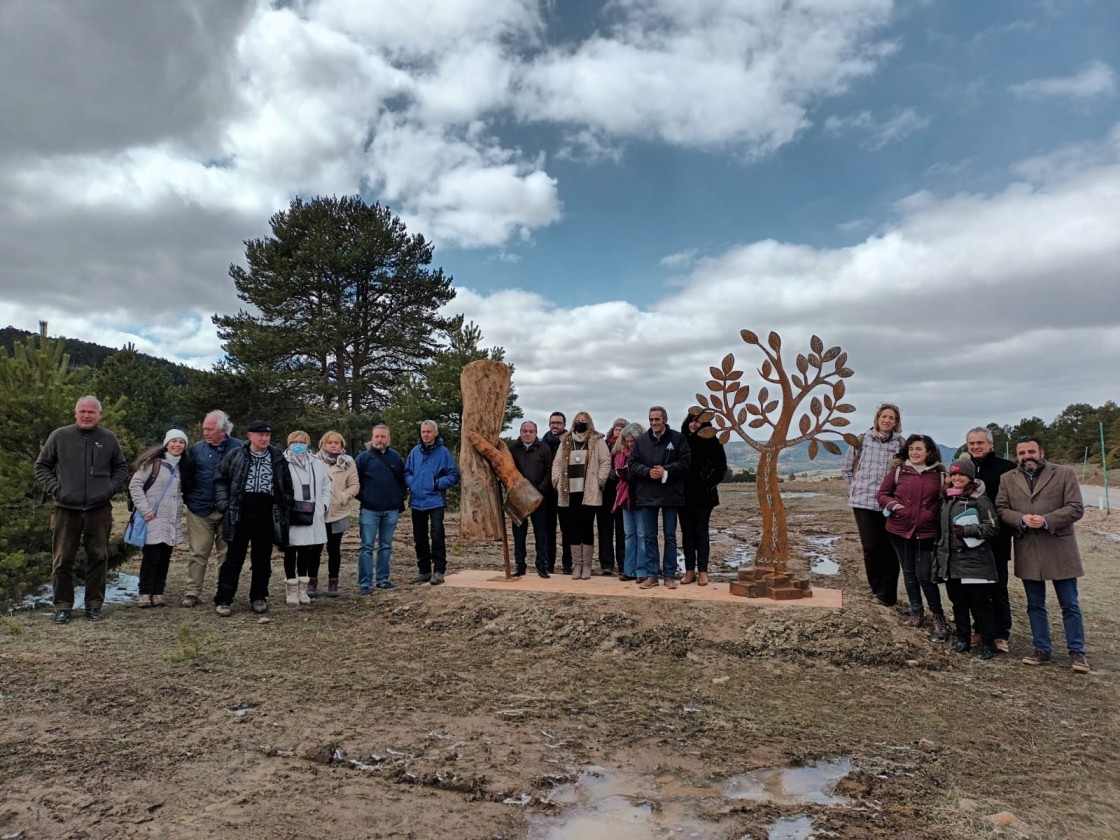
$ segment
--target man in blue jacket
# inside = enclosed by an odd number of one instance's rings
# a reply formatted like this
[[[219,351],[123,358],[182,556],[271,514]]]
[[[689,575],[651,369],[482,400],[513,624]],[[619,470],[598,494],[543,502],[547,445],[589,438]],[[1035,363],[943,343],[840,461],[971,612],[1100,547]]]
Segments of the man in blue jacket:
[[[358,586],[362,595],[370,595],[374,585],[380,589],[390,589],[395,587],[390,580],[390,566],[392,542],[406,493],[404,462],[399,453],[390,447],[390,431],[386,425],[380,424],[373,427],[369,447],[357,456],[356,463],[360,487],[358,497],[360,508],[359,528],[361,544],[358,556]],[[375,542],[377,551],[376,580],[374,584],[373,553]]]
[[[667,428],[667,413],[662,406],[654,406],[649,409],[649,431],[637,438],[627,464],[633,485],[634,503],[644,521],[645,557],[645,573],[639,572],[641,589],[649,589],[658,585],[659,563],[657,529],[658,512],[662,512],[664,532],[663,572],[666,588],[676,589],[677,550],[676,535],[678,511],[685,503],[684,485],[691,463],[691,452],[687,441],[680,432]],[[639,551],[639,567],[643,556]]]
[[[420,441],[409,454],[405,466],[405,479],[410,492],[410,506],[419,574],[409,583],[438,585],[443,583],[446,570],[446,551],[444,521],[445,491],[459,483],[459,472],[456,462],[438,434],[438,426],[433,420],[424,420],[420,426]]]
[[[215,505],[214,479],[218,465],[229,451],[243,445],[243,441],[231,437],[233,426],[227,413],[214,409],[204,417],[202,424],[203,439],[188,448],[181,472],[181,480],[186,512],[185,519],[189,554],[187,570],[187,582],[181,605],[190,608],[199,604],[210,556],[212,552],[218,568],[224,563],[228,546],[222,535],[222,514]]]

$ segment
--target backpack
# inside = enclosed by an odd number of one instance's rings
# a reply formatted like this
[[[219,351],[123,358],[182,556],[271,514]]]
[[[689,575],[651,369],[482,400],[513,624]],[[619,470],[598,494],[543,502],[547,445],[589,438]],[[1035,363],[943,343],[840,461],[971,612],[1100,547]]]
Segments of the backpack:
[[[145,481],[142,488],[144,494],[150,489],[159,473],[162,461],[158,459],[153,462],[151,473]],[[133,511],[135,506],[130,492],[126,498],[127,511]]]

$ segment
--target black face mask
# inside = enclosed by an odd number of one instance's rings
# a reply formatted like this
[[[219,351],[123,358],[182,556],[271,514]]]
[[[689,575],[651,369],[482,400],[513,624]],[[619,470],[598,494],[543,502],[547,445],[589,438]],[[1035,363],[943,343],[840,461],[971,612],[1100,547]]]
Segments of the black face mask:
[[[588,429],[588,423],[580,421],[573,424],[573,431],[577,433],[585,433]]]

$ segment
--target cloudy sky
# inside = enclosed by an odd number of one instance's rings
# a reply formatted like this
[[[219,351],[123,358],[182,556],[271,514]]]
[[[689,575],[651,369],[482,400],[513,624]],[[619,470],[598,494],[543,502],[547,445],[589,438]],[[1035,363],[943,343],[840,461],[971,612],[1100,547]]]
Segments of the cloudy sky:
[[[206,368],[222,354],[210,316],[239,306],[227,269],[293,195],[354,194],[383,203],[430,240],[459,293],[450,308],[481,325],[487,345],[505,346],[527,416],[587,408],[601,427],[618,414],[643,420],[649,403],[664,403],[676,422],[727,351],[753,369],[762,360],[738,332],[778,330],[795,351],[815,333],[848,351],[857,429],[882,399],[900,402],[907,428],[953,442],[977,422],[1053,417],[1068,403],[1120,399],[1120,4],[1109,0],[459,0],[3,0],[0,7],[0,323],[33,330],[46,318],[53,333],[118,346],[130,341],[145,351]]]

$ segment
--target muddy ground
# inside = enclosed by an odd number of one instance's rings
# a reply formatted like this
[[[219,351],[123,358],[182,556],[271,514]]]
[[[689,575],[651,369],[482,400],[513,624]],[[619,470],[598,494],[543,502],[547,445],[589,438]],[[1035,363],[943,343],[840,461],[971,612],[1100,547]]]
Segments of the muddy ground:
[[[46,608],[0,618],[0,835],[6,838],[290,838],[743,838],[790,837],[899,838],[1114,838],[1120,835],[1120,720],[1117,690],[1120,520],[1090,510],[1078,530],[1088,572],[1081,589],[1093,674],[1075,675],[1062,655],[1047,667],[1029,668],[1018,661],[1030,648],[1021,589],[1012,586],[1015,621],[1010,655],[988,662],[953,653],[866,598],[855,530],[838,481],[800,486],[788,501],[799,566],[806,571],[813,538],[834,535],[838,576],[814,576],[815,585],[844,589],[842,610],[772,608],[640,600],[405,586],[369,597],[356,595],[352,546],[343,572],[344,597],[297,610],[278,603],[282,574],[274,574],[270,621],[260,622],[239,596],[232,619],[177,606],[185,566],[177,555],[167,589],[174,606],[157,610],[110,605],[105,622],[55,627]],[[764,794],[734,799],[737,776],[762,769],[814,765],[817,761],[850,763],[851,771],[835,785],[839,803]],[[758,515],[752,485],[725,486],[715,517],[714,567],[758,538]],[[452,543],[450,569],[501,566],[500,547]],[[407,523],[401,519],[392,577],[402,584],[414,569]],[[594,791],[596,781],[626,807],[613,817]]]

